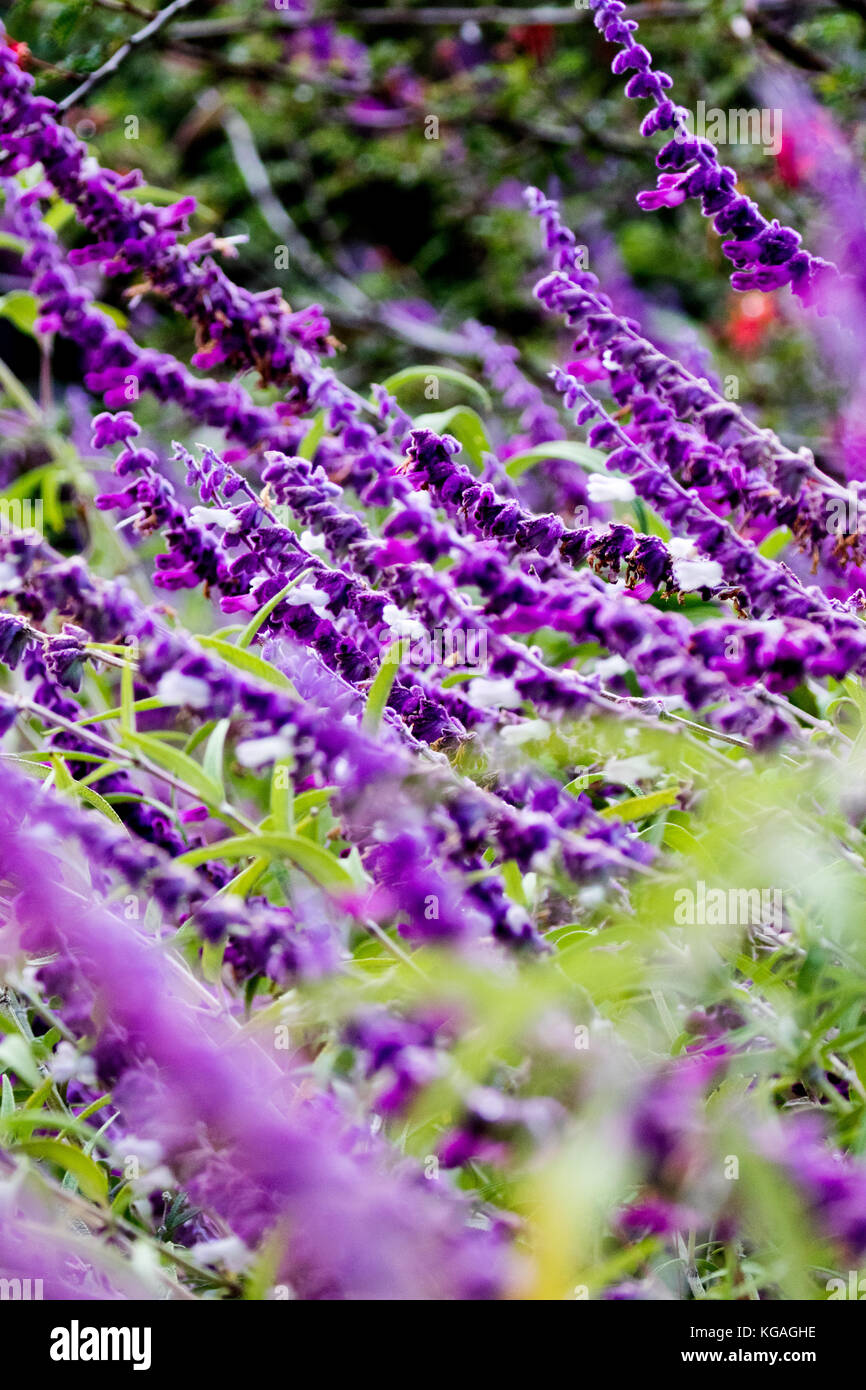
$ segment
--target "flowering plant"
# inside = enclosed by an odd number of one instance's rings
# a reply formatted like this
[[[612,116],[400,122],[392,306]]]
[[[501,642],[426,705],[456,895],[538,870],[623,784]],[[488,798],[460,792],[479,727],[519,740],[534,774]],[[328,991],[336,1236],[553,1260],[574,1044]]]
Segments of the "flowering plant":
[[[597,275],[551,188],[527,187],[520,213],[545,258],[523,307],[536,342],[549,335],[546,373],[486,323],[374,297],[297,236],[238,110],[220,116],[267,222],[283,227],[291,248],[341,311],[400,348],[401,371],[367,382],[363,344],[342,346],[319,302],[290,307],[281,287],[246,288],[234,236],[209,227],[191,195],[163,198],[136,168],[106,168],[67,116],[186,7],[176,0],[58,103],[22,40],[0,34],[0,244],[11,284],[0,308],[16,329],[0,366],[6,421],[0,549],[0,885],[0,1275],[43,1282],[46,1298],[822,1299],[866,1250],[866,942],[863,937],[866,602],[857,437],[862,270],[851,213],[862,193],[854,152],[799,86],[787,95],[797,123],[818,122],[840,172],[820,175],[849,216],[807,239],[761,209],[691,118],[621,0],[589,0],[583,28],[643,112],[641,135],[656,142],[657,185],[636,198],[643,216],[698,205],[742,302],[768,297],[852,371],[850,398],[816,452],[739,400],[739,391]],[[375,52],[301,3],[280,6],[286,70],[309,83],[336,82],[353,122],[376,141],[431,119],[420,80],[398,66],[378,81]],[[541,62],[553,41],[542,25],[509,40]],[[471,25],[460,61],[484,88]]]

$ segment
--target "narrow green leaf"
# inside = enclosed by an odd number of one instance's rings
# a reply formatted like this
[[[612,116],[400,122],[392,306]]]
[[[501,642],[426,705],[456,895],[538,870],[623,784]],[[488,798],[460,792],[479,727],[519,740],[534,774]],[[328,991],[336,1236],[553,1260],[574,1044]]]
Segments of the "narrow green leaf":
[[[128,325],[128,317],[121,310],[114,306],[101,301],[94,301],[93,308],[101,312],[111,319],[118,328],[125,329]]]
[[[399,637],[385,652],[379,669],[370,687],[366,702],[363,723],[366,730],[374,732],[379,726],[399,669],[405,640]]]
[[[246,648],[250,645],[260,628],[276,607],[285,597],[298,581],[297,577],[288,583],[261,607],[243,630],[237,644],[239,648]]]
[[[206,981],[210,983],[218,983],[221,974],[228,937],[223,937],[221,941],[213,942],[206,940],[202,943],[201,958],[202,972]]]
[[[301,793],[294,799],[293,814],[296,822],[302,819],[312,811],[325,805],[338,790],[335,785],[322,788],[314,788]]]
[[[601,817],[609,819],[615,818],[627,821],[634,821],[653,814],[665,806],[671,805],[676,801],[678,793],[676,788],[671,788],[644,795],[631,797],[614,805],[607,806],[601,813]]]
[[[272,771],[270,790],[270,814],[272,828],[278,832],[291,832],[294,825],[294,805],[292,777],[294,761],[291,757],[275,760]]]
[[[39,1087],[42,1077],[29,1045],[23,1036],[17,1033],[7,1035],[0,1044],[0,1066],[13,1071],[32,1088]]]
[[[223,797],[220,787],[191,757],[154,736],[134,733],[124,730],[121,740],[124,745],[141,751],[154,763],[184,782],[206,802],[212,805],[221,805]]]
[[[8,1075],[5,1072],[2,1076],[2,1091],[0,1091],[0,1122],[5,1121],[8,1117],[12,1115],[15,1109],[14,1090]]]
[[[23,1152],[36,1159],[49,1162],[63,1168],[64,1172],[72,1175],[83,1194],[103,1206],[107,1203],[108,1183],[104,1170],[90,1157],[80,1149],[56,1139],[37,1138],[16,1145],[16,1150]]]
[[[225,800],[225,792],[223,774],[224,753],[226,737],[230,726],[229,718],[223,718],[217,724],[207,741],[202,762],[204,772],[220,790],[220,799]]]
[[[27,243],[20,237],[12,233],[4,231],[0,231],[0,249],[5,250],[10,250],[22,254],[28,249]]]
[[[131,1184],[125,1182],[118,1190],[111,1202],[111,1211],[113,1216],[124,1217],[134,1196],[134,1190]]]
[[[308,460],[312,460],[320,442],[326,431],[326,412],[322,410],[315,415],[311,427],[304,437],[298,450],[298,456]]]
[[[590,472],[606,473],[613,477],[622,476],[605,468],[605,454],[577,441],[552,441],[547,443],[536,445],[511,457],[507,460],[505,471],[510,478],[517,479],[525,472],[539,462],[550,459],[574,463]]]
[[[34,337],[36,321],[39,315],[39,300],[29,291],[15,289],[0,297],[0,316],[8,319],[25,335]]]
[[[134,733],[136,728],[135,715],[134,686],[134,674],[132,664],[126,661],[121,671],[121,704],[120,708],[121,722],[123,730],[130,733]]]
[[[419,384],[426,387],[429,378],[435,378],[438,383],[444,382],[463,389],[478,401],[482,409],[489,412],[492,408],[492,402],[489,394],[483,384],[459,370],[435,365],[422,365],[404,369],[391,376],[380,384],[394,396],[405,387],[414,384]]]
[[[24,1110],[39,1110],[51,1092],[54,1086],[54,1078],[50,1075],[43,1078],[40,1083],[24,1103]]]
[[[72,789],[74,794],[101,812],[109,819],[119,826],[124,826],[122,819],[108,802],[90,786],[86,786],[79,782],[74,782]]]
[[[415,417],[414,424],[420,428],[428,428],[439,434],[449,433],[455,437],[477,467],[482,465],[485,452],[489,452],[492,448],[483,423],[476,411],[467,406],[461,405],[444,411],[419,415]]]
[[[199,636],[195,639],[203,646],[216,652],[223,660],[241,670],[245,673],[292,694],[296,694],[293,684],[285,674],[259,656],[216,638],[204,636]]]
[[[176,861],[195,867],[212,859],[232,860],[252,856],[277,860],[288,859],[329,892],[342,894],[355,888],[354,878],[339,861],[311,841],[274,831],[234,837],[191,850],[178,857]]]
[[[764,558],[775,560],[793,539],[792,531],[786,526],[781,526],[774,529],[761,543],[759,547],[759,552]]]
[[[213,896],[230,895],[245,898],[264,873],[269,869],[270,859],[266,857],[259,857],[228,882]]]
[[[71,789],[75,784],[75,780],[71,775],[61,757],[53,753],[50,759],[54,775],[54,784],[58,791],[65,791]]]

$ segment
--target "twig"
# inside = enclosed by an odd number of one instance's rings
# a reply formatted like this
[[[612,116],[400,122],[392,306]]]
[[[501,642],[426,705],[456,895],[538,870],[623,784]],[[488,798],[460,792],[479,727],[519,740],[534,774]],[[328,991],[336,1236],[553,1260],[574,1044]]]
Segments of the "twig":
[[[92,4],[98,8],[114,12],[126,13],[148,21],[154,17],[155,11],[135,5],[134,0],[91,0]]]
[[[387,7],[363,8],[339,7],[319,18],[366,27],[391,26],[448,26],[466,23],[509,25],[545,25],[566,26],[591,17],[591,11],[573,6],[549,5],[526,7],[494,5],[444,5],[438,6],[393,8]],[[252,29],[297,29],[310,22],[306,16],[282,12],[265,14],[253,21],[250,16],[227,19],[192,21],[177,27],[178,38],[207,39],[248,32]],[[667,0],[667,3],[630,5],[628,17],[639,21],[696,19],[700,13],[700,7],[685,0]],[[762,11],[783,10],[790,0],[760,0],[759,7]]]
[[[381,324],[413,346],[460,356],[472,355],[472,348],[461,335],[435,326],[400,322],[386,307],[379,305],[349,279],[330,267],[299,230],[291,216],[277,197],[247,121],[235,108],[222,110],[220,117],[239,171],[264,220],[287,248],[291,258],[302,274],[335,301],[339,314],[347,323],[359,326]],[[218,92],[212,92],[205,97],[216,111],[222,102]]]
[[[158,34],[160,30],[178,14],[191,5],[195,0],[173,0],[166,8],[158,12],[146,26],[135,33],[99,68],[88,76],[84,82],[58,104],[58,109],[63,112],[78,104],[106,79],[115,73],[135,49],[142,46]]]

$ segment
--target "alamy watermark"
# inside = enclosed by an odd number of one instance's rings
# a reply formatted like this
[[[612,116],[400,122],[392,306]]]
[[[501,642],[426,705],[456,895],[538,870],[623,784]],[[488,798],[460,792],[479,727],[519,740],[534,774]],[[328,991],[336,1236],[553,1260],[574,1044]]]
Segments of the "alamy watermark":
[[[0,536],[24,533],[23,540],[28,544],[37,545],[44,534],[43,517],[43,503],[41,499],[0,498]]]
[[[777,888],[708,888],[704,880],[698,880],[694,888],[682,888],[675,891],[674,921],[676,925],[707,925],[732,926],[771,925],[778,929],[784,925],[784,908],[782,891]]]
[[[412,624],[412,630],[408,632],[400,628],[385,628],[379,635],[386,648],[399,641],[401,645],[399,662],[425,669],[431,666],[450,668],[466,667],[485,670],[487,666],[488,650],[488,634],[486,629],[453,630],[449,628],[423,629]]]
[[[43,1284],[43,1278],[19,1278],[0,1278],[0,1301],[40,1301],[44,1299]]]
[[[766,154],[778,156],[782,148],[782,134],[783,112],[780,108],[734,108],[726,110],[714,107],[708,108],[705,101],[699,100],[695,112],[689,111],[685,126],[677,126],[673,137],[681,142],[689,135],[707,139],[717,146],[752,145],[761,147]]]
[[[68,1327],[62,1326],[55,1327],[51,1332],[50,1358],[54,1361],[118,1361],[131,1362],[134,1371],[150,1369],[152,1329],[148,1327],[107,1327],[81,1326],[77,1319],[73,1319]]]

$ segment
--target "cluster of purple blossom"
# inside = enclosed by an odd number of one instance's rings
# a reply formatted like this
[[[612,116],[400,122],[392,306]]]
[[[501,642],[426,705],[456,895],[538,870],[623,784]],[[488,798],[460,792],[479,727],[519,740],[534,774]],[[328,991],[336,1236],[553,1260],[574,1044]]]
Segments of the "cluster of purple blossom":
[[[0,715],[6,796],[0,811],[0,964],[13,989],[33,988],[70,1066],[63,1104],[83,1127],[108,1093],[117,1117],[102,1163],[120,1193],[123,1155],[149,1154],[135,1194],[148,1205],[168,1183],[200,1208],[188,1231],[192,1256],[223,1240],[244,1277],[262,1246],[274,1244],[273,1276],[302,1297],[492,1298],[521,1290],[530,1258],[517,1258],[521,1224],[486,1197],[432,1182],[370,1123],[405,1118],[464,1067],[457,1103],[430,1143],[436,1165],[468,1173],[553,1144],[591,1083],[580,1069],[542,1095],[522,1091],[513,1057],[470,1079],[472,1019],[440,1001],[357,1008],[341,1021],[332,1047],[353,1052],[355,1113],[298,1041],[290,1059],[261,1040],[292,1011],[295,987],[350,978],[362,943],[383,947],[411,978],[448,946],[456,970],[487,972],[493,990],[516,970],[541,971],[575,921],[594,932],[598,904],[629,908],[632,884],[665,881],[665,848],[639,828],[653,794],[616,795],[633,779],[582,754],[595,719],[629,737],[679,726],[700,750],[802,753],[816,719],[787,694],[866,673],[858,539],[828,533],[827,507],[859,498],[647,340],[601,291],[552,199],[528,190],[554,263],[535,295],[575,331],[578,361],[553,369],[549,395],[520,372],[516,351],[474,322],[465,334],[517,429],[497,458],[470,468],[456,439],[413,422],[383,387],[362,398],[321,361],[337,346],[317,305],[293,312],[278,290],[250,294],[216,262],[234,248],[213,234],[189,239],[192,198],[161,210],[132,196],[142,177],[101,169],[22,69],[15,48],[0,41],[0,173],[4,226],[25,245],[19,265],[39,303],[38,334],[68,338],[81,353],[84,385],[106,406],[92,418],[92,450],[115,452],[94,502],[97,515],[119,514],[114,537],[135,582],[109,577],[14,527],[0,533]],[[838,273],[742,195],[708,141],[694,139],[620,0],[591,0],[630,97],[654,102],[642,132],[672,131],[646,210],[696,197],[722,236],[737,290],[790,287],[808,304],[832,303]],[[736,1205],[715,1189],[703,1098],[737,1056],[737,1017],[649,1079],[623,1135],[641,1194],[617,1212],[618,1232],[666,1237],[689,1225],[736,1230]],[[105,1249],[23,1240],[44,1199],[1,1187],[0,1269],[46,1269],[51,1296],[158,1296],[158,1284],[117,1259],[148,1224],[104,1225]],[[820,1232],[847,1254],[866,1249],[866,1177],[825,1148],[809,1124],[767,1126],[749,1114],[743,1122],[756,1151],[789,1176]],[[252,372],[280,398],[262,406],[235,380],[202,377],[113,323],[78,273],[132,278],[130,305],[154,294],[194,326],[196,371]],[[501,465],[517,451],[566,439],[558,396],[610,470],[584,479],[550,464],[562,507],[546,513]],[[134,409],[143,393],[223,435],[225,448],[177,444],[169,458],[145,434]],[[288,48],[297,64],[341,61],[362,90],[363,51],[317,25],[294,27]],[[762,542],[780,527],[848,594],[843,601],[762,550]],[[68,252],[44,214],[52,197],[68,203],[89,240]],[[434,629],[449,635],[448,650],[413,666],[406,645]],[[183,620],[211,601],[229,625],[195,637]],[[486,666],[456,669],[450,654],[481,634]],[[569,1048],[557,1037],[537,1044],[565,1071]],[[410,77],[393,75],[400,102],[412,103]],[[147,926],[119,903],[152,904]]]

